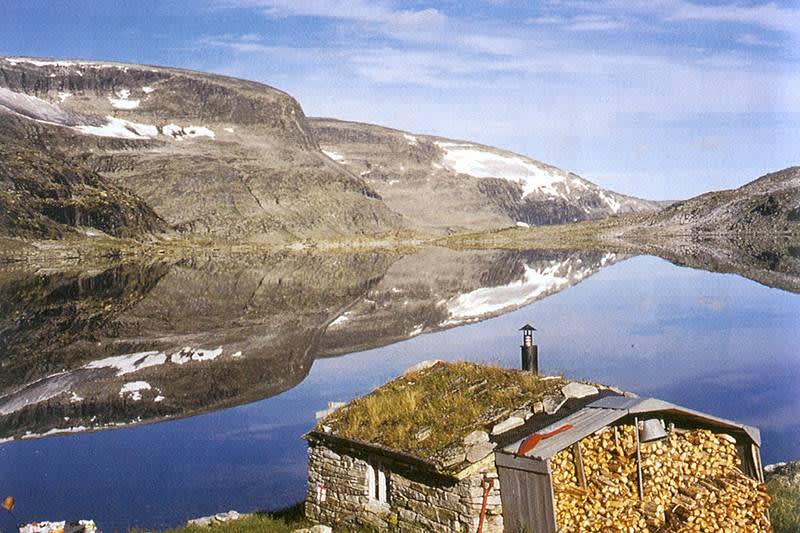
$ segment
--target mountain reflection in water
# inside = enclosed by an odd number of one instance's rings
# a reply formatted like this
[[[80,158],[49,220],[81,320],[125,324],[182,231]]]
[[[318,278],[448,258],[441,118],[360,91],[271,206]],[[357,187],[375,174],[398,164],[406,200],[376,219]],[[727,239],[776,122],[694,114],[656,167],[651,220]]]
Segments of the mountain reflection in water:
[[[481,361],[516,367],[519,363],[517,327],[530,321],[540,329],[540,360],[543,371],[599,381],[761,427],[765,462],[797,458],[800,362],[800,297],[736,276],[682,268],[652,257],[629,257],[600,252],[494,251],[458,252],[435,248],[412,255],[348,254],[287,254],[261,257],[201,258],[174,264],[122,264],[95,272],[33,273],[9,268],[0,271],[0,438],[18,438],[0,445],[0,486],[27,504],[19,519],[93,517],[106,529],[173,527],[188,518],[234,508],[243,511],[289,505],[304,497],[306,449],[301,437],[328,401],[345,401],[372,389],[418,361],[433,358]],[[762,262],[740,272],[764,283],[771,275]],[[781,268],[781,286],[798,279],[791,268]],[[77,432],[61,438],[26,438],[60,431]],[[740,271],[738,266],[716,261],[714,270]],[[159,425],[137,423],[182,417]],[[112,431],[83,431],[119,427]]]
[[[314,358],[348,353],[400,341],[417,335],[504,313],[575,284],[618,258],[615,254],[595,252],[515,252],[501,251],[459,252],[433,248],[407,257],[372,254],[332,255],[287,254],[278,256],[200,258],[176,264],[121,264],[104,271],[31,275],[25,272],[9,273],[3,287],[3,372],[0,382],[0,438],[26,438],[112,427],[188,415],[254,401],[278,394],[298,384],[307,375]]]

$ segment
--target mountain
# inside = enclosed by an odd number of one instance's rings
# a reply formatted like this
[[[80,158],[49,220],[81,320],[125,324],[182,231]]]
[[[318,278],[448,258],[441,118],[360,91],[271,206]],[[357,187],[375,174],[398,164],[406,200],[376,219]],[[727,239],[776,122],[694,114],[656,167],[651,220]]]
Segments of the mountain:
[[[668,235],[688,235],[737,234],[742,236],[787,235],[800,235],[800,167],[795,166],[765,175],[739,188],[707,193],[682,202],[675,202],[660,212],[644,217],[633,225],[633,233]]]
[[[168,225],[140,198],[80,164],[74,164],[46,150],[36,149],[18,141],[23,124],[15,117],[0,118],[0,235],[34,238],[59,238],[80,232],[91,237],[101,232],[117,237],[136,237],[148,233],[160,233],[166,231]]]
[[[178,69],[111,62],[0,57],[0,204],[7,215],[0,220],[0,236],[49,239],[70,234],[94,235],[101,231],[120,238],[174,232],[213,241],[275,243],[310,238],[381,234],[404,228],[427,233],[501,228],[521,224],[546,224],[605,217],[611,214],[658,209],[658,204],[607,191],[578,176],[523,156],[478,144],[329,119],[307,119],[299,103],[288,94],[260,83]]]
[[[121,63],[0,57],[0,130],[33,160],[21,166],[34,166],[37,152],[54,167],[39,175],[46,198],[67,196],[68,190],[53,192],[46,189],[73,187],[62,184],[64,172],[91,178],[95,198],[109,196],[108,204],[93,209],[112,211],[123,202],[138,210],[134,195],[176,231],[223,240],[274,242],[309,237],[376,233],[400,227],[400,219],[364,181],[322,154],[299,104],[289,95],[263,84],[183,70]],[[119,235],[142,229],[160,229],[155,219],[136,221],[127,232],[119,222],[100,221],[79,205],[71,217],[42,208],[40,194],[18,191],[19,169],[12,169],[17,151],[2,151],[3,205],[16,203],[14,225],[4,224],[4,233],[54,235],[68,230],[60,226],[86,225],[104,231],[113,225]]]
[[[362,178],[368,185],[379,193],[388,207],[401,214],[416,227],[435,232],[492,229],[517,225],[554,224],[607,217],[616,214],[659,210],[660,204],[606,190],[575,174],[515,153],[470,142],[410,133],[373,125],[322,118],[311,118],[309,122],[322,149],[329,157]]]

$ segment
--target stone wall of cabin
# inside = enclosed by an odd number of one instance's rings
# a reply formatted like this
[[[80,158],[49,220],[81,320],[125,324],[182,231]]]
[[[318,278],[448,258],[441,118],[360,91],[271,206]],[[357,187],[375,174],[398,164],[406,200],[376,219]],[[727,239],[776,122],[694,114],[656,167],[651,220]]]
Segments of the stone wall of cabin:
[[[504,531],[499,484],[492,454],[486,461],[487,468],[460,481],[428,475],[405,464],[387,462],[386,458],[370,457],[360,450],[334,450],[321,443],[311,441],[309,445],[308,486],[305,507],[306,516],[313,521],[330,526],[370,526],[386,531],[465,532],[473,533],[477,530],[484,491],[481,485],[485,474],[493,483],[487,501],[487,511],[483,531],[489,533]],[[367,482],[368,462],[384,465],[389,471],[387,504],[369,499]]]

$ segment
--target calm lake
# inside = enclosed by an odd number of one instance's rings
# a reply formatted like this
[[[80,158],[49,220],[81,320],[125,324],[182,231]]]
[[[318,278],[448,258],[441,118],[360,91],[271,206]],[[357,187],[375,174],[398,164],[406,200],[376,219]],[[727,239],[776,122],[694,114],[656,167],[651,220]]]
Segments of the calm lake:
[[[306,446],[302,438],[329,401],[346,401],[373,389],[415,363],[427,359],[467,360],[519,367],[519,326],[529,322],[537,326],[541,371],[601,382],[756,426],[762,430],[764,464],[800,458],[800,296],[733,275],[683,268],[651,256],[630,257],[596,252],[457,252],[436,249],[405,257],[370,254],[266,257],[226,262],[206,258],[175,264],[122,265],[90,272],[64,273],[0,272],[0,349],[0,493],[16,496],[18,521],[92,518],[106,531],[174,526],[194,517],[229,510],[272,510],[301,501],[305,492]],[[4,515],[0,529],[14,524]]]

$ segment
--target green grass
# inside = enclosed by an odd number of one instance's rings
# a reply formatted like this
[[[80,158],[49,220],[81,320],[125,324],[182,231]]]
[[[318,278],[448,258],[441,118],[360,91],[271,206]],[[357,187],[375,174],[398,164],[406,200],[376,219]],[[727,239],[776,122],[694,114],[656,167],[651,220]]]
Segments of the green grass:
[[[431,455],[455,442],[459,442],[468,434],[477,429],[489,430],[496,421],[511,412],[542,398],[545,394],[560,388],[564,383],[562,379],[543,380],[531,373],[469,363],[439,363],[430,368],[412,373],[396,379],[334,413],[323,421],[336,435],[377,444],[425,459],[431,459]],[[421,440],[416,435],[425,428],[430,428],[430,436]]]
[[[235,521],[209,527],[187,526],[163,531],[162,533],[290,533],[296,530],[310,527],[314,525],[304,517],[304,509],[303,502],[288,508],[271,513],[257,513]],[[334,529],[338,533],[377,533],[372,529],[344,530],[338,527]],[[129,533],[143,533],[138,530],[134,530]]]
[[[304,518],[303,502],[287,508],[270,513],[259,512],[235,521],[216,525],[211,527],[187,526],[166,530],[162,533],[285,533],[289,533],[297,529],[309,527],[313,524]],[[142,533],[138,530],[134,530],[130,533]]]
[[[795,533],[800,532],[800,488],[792,486],[777,477],[769,482],[769,492],[773,499],[770,508],[770,517],[775,533]]]
[[[307,526],[303,524],[293,524],[283,519],[273,517],[269,515],[257,514],[231,522],[210,527],[190,526],[169,530],[168,533],[254,533],[258,532],[263,533],[289,533],[295,530]]]

